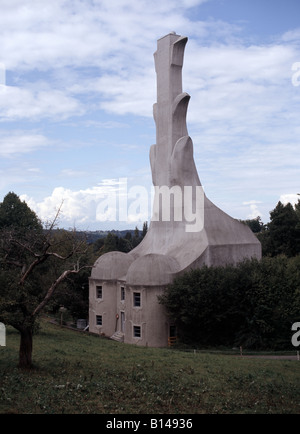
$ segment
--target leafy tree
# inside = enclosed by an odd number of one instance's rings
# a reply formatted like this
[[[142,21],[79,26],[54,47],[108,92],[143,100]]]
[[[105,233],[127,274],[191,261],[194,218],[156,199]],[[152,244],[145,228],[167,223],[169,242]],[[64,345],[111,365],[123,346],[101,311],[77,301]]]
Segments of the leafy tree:
[[[171,318],[176,323],[181,341],[192,344],[205,345],[240,345],[250,348],[281,348],[290,348],[291,325],[299,320],[300,302],[300,255],[290,259],[284,256],[278,256],[274,258],[264,258],[260,261],[255,259],[242,262],[236,266],[216,267],[203,267],[197,270],[193,270],[175,279],[159,300],[167,309]]]
[[[34,213],[17,198],[14,194],[6,196],[0,208],[0,213],[2,218],[0,251],[0,321],[12,326],[20,332],[19,367],[29,369],[32,365],[32,349],[33,333],[38,317],[53,296],[56,290],[67,277],[80,271],[87,266],[81,264],[80,258],[86,249],[85,243],[77,238],[74,233],[66,232],[58,241],[53,235],[53,231],[58,215],[58,213],[48,230],[43,230]],[[12,216],[12,222],[4,219],[10,212]],[[14,210],[17,210],[18,218],[14,215]]]
[[[290,257],[294,256],[300,253],[300,234],[298,210],[293,208],[291,204],[284,205],[279,201],[277,205],[270,213],[270,222],[268,223],[266,232],[259,238],[262,243],[263,251],[263,255],[274,256],[284,254]]]
[[[297,204],[295,204],[295,212],[297,219],[296,228],[295,226],[296,232],[296,238],[297,248],[297,252],[300,253],[300,199],[299,199]]]
[[[237,268],[229,266],[227,267],[209,267],[205,266],[200,269],[192,270],[174,280],[173,284],[169,286],[164,295],[160,298],[160,302],[165,305],[172,318],[175,322],[178,329],[180,338],[185,342],[196,342],[202,345],[233,345],[236,331],[240,326],[244,314],[243,307],[235,302],[238,299],[242,299],[241,294],[250,285],[249,274],[239,273]]]
[[[134,234],[132,240],[132,247],[135,248],[141,241],[140,235],[140,231],[138,229],[136,225],[134,232]]]
[[[94,244],[94,251],[100,255],[112,251],[119,251],[127,253],[139,244],[145,236],[147,232],[148,228],[147,222],[144,222],[142,232],[136,227],[133,233],[133,235],[129,230],[124,237],[118,235],[113,231],[109,232],[106,237],[98,239]]]
[[[60,307],[62,306],[66,307],[73,318],[74,322],[79,318],[88,318],[89,300],[89,286],[88,281],[90,274],[90,269],[88,267],[82,269],[80,273],[72,273],[62,282],[55,292],[51,300],[47,305],[46,310],[52,314],[58,312]],[[68,251],[72,249],[72,245],[68,242],[68,238],[72,243],[75,236],[73,233],[71,237],[68,231],[60,230],[53,233],[53,242],[59,243],[60,241],[64,246],[63,254],[66,255]],[[93,264],[98,256],[98,255],[94,253],[93,245],[86,245],[85,251],[80,255],[80,264],[83,265]],[[80,242],[85,243],[85,236],[81,233],[77,233],[76,236],[76,242]],[[48,274],[52,269],[48,266]]]
[[[103,249],[102,252],[105,253],[112,251],[116,251],[117,249],[117,235],[114,234],[110,232],[106,237],[104,241]]]
[[[101,250],[102,250],[104,245],[105,237],[101,237],[92,243],[93,250],[97,258],[101,254]]]
[[[253,219],[245,220],[241,220],[241,222],[242,222],[249,226],[252,231],[252,232],[257,233],[261,232],[263,230],[264,226],[263,222],[261,221],[261,217],[259,216]]]
[[[148,225],[147,221],[143,223],[143,227],[141,236],[142,238],[142,239],[146,236],[148,229]]]
[[[103,246],[100,250],[100,254],[106,253],[112,251],[119,251],[127,253],[128,252],[132,249],[132,245],[131,245],[130,241],[125,238],[119,237],[115,234],[113,232],[109,232],[105,239],[104,240]]]
[[[0,203],[0,229],[5,228],[14,228],[14,231],[23,234],[29,230],[42,231],[42,225],[36,214],[30,209],[24,201],[22,202],[18,196],[14,192],[9,192],[4,198],[2,203]]]

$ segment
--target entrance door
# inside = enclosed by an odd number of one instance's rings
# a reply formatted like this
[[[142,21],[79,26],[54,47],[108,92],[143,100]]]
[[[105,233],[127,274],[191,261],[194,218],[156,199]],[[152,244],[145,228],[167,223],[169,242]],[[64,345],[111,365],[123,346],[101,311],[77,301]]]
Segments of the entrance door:
[[[171,346],[175,344],[177,339],[177,333],[176,326],[172,325],[170,325],[169,330],[169,332],[168,345]]]
[[[125,331],[125,312],[121,311],[120,314],[121,312],[121,332],[124,333]]]
[[[176,338],[177,334],[176,326],[175,325],[171,325],[169,331],[169,336],[172,338]]]

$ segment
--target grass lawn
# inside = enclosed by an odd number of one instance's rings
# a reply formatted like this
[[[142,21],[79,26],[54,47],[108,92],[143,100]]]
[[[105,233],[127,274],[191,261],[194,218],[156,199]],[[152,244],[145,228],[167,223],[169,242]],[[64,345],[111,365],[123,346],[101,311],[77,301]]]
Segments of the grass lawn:
[[[43,321],[41,331],[34,338],[33,360],[36,367],[31,372],[21,371],[16,367],[18,362],[19,335],[12,327],[7,330],[6,347],[0,347],[0,413],[69,414],[89,413],[108,414],[155,414],[274,413],[300,413],[300,362],[296,360],[281,360],[254,358],[198,352],[194,354],[171,349],[159,349],[140,347],[118,343],[107,339],[66,329]]]

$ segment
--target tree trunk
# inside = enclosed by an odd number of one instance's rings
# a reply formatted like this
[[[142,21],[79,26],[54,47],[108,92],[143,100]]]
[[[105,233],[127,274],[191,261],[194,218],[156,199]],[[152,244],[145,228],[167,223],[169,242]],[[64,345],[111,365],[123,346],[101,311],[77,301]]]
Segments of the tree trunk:
[[[32,336],[32,329],[31,327],[27,327],[20,330],[21,338],[20,342],[19,359],[19,368],[25,369],[29,369],[32,368],[32,350],[33,344],[32,346],[33,341]]]

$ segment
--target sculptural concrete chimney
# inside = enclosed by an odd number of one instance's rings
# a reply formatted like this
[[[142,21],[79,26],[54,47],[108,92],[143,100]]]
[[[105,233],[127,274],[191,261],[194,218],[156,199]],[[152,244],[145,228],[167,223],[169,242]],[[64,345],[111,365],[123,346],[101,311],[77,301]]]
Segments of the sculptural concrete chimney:
[[[90,281],[90,330],[108,335],[113,334],[117,327],[125,342],[153,346],[166,346],[171,326],[167,315],[162,306],[158,304],[157,297],[163,293],[166,286],[177,276],[188,270],[208,266],[219,266],[237,263],[247,258],[261,258],[261,245],[248,226],[231,217],[216,206],[206,197],[201,186],[193,156],[193,143],[188,133],[186,122],[186,116],[190,96],[182,90],[182,68],[187,37],[171,33],[157,41],[157,50],[154,55],[157,78],[157,100],[153,107],[153,113],[156,125],[156,143],[150,147],[150,161],[154,188],[166,187],[169,200],[161,201],[171,209],[169,221],[161,219],[161,213],[154,208],[149,230],[141,243],[129,253],[110,252],[101,256],[94,265]],[[197,195],[191,197],[191,205],[196,211],[196,219],[202,222],[195,233],[187,230],[186,221],[174,218],[175,208],[174,201],[170,201],[170,194],[176,191],[183,191],[187,186],[201,191],[201,207],[197,207]],[[160,192],[155,190],[154,203]],[[96,295],[99,291],[102,295],[100,300]],[[176,205],[184,206],[185,200]],[[122,298],[125,290],[126,298]]]
[[[186,185],[201,184],[196,173],[193,162],[193,158],[189,155],[185,166],[182,152],[180,162],[176,162],[176,166],[180,165],[181,169],[174,167],[174,159],[178,159],[178,151],[174,149],[178,141],[181,140],[179,147],[184,146],[190,148],[190,144],[187,144],[184,138],[188,139],[188,133],[186,123],[186,116],[188,104],[190,97],[187,93],[182,92],[182,70],[185,46],[187,42],[187,37],[183,37],[174,33],[170,33],[157,41],[157,50],[154,54],[155,66],[157,78],[157,101],[153,107],[153,114],[156,125],[156,145],[151,147],[150,154],[150,158],[153,182],[154,186],[166,186],[179,185],[183,187],[182,181]],[[188,178],[178,177],[179,172],[183,173],[184,169],[189,172]],[[193,149],[185,149],[190,155]],[[190,177],[192,173],[195,177]]]
[[[183,191],[185,187],[191,187],[195,189],[201,185],[193,155],[193,142],[188,133],[186,122],[187,109],[190,97],[187,93],[182,91],[182,72],[184,52],[188,38],[174,33],[170,33],[157,41],[157,50],[154,54],[155,66],[157,78],[157,101],[152,108],[156,125],[156,144],[150,147],[150,160],[154,187],[177,187]],[[154,209],[149,231],[140,246],[132,252],[138,256],[150,253],[164,254],[177,259],[181,271],[204,264],[211,265],[222,265],[228,263],[237,263],[245,258],[256,257],[261,258],[261,247],[259,241],[247,226],[232,218],[215,206],[206,196],[202,190],[201,207],[197,207],[195,194],[192,198],[192,208],[197,210],[197,217],[202,223],[196,233],[188,233],[186,221],[177,221],[173,218],[168,221],[163,221],[160,210]],[[167,205],[171,207],[170,216],[174,216],[174,202],[167,201]],[[157,199],[157,191],[155,191],[154,204],[160,203]]]
[[[154,117],[156,124],[156,144],[160,147],[159,152],[163,160],[170,162],[173,149],[176,142],[179,138],[187,134],[186,126],[183,132],[178,134],[178,124],[173,119],[174,102],[182,93],[182,68],[183,64],[184,48],[187,41],[187,37],[181,37],[175,34],[170,34],[158,40],[157,46],[157,50],[154,55],[155,63],[155,68],[157,76],[157,102],[154,106]],[[163,179],[165,174],[164,171],[159,171],[158,176],[157,185],[169,185],[168,179]]]

